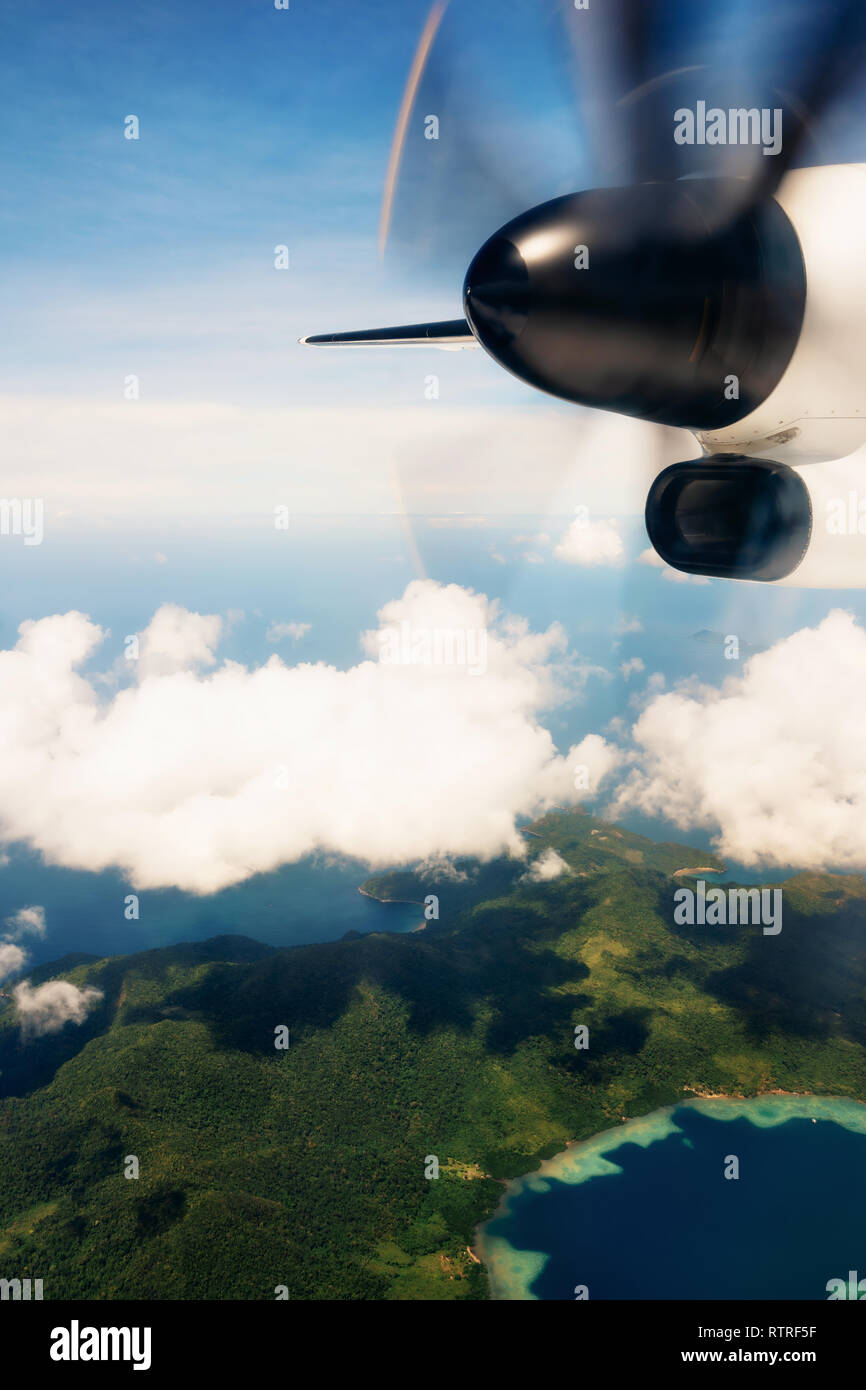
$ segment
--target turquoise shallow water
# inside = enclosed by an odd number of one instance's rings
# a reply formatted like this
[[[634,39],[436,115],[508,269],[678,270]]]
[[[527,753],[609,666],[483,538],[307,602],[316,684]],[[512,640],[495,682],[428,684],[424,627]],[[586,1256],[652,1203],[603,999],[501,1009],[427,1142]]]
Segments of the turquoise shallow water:
[[[815,1097],[765,1097],[756,1099],[693,1101],[657,1112],[591,1138],[544,1163],[538,1171],[511,1182],[495,1215],[479,1231],[478,1248],[490,1272],[494,1299],[575,1299],[578,1286],[587,1287],[589,1299],[828,1299],[827,1282],[857,1270],[866,1278],[866,1206],[861,1199],[866,1172],[866,1107],[850,1100]],[[724,1178],[732,1156],[739,1161],[739,1178]]]

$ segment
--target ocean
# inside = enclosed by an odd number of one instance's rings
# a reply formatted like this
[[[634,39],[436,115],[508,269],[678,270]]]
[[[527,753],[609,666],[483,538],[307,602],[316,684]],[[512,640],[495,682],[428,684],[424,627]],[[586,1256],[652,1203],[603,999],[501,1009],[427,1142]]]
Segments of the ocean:
[[[827,1300],[830,1281],[866,1278],[866,1212],[858,1196],[866,1159],[866,1105],[829,1098],[766,1096],[751,1100],[711,1100],[685,1103],[627,1123],[569,1149],[508,1186],[500,1208],[479,1231],[478,1248],[490,1270],[492,1297],[511,1300],[734,1299]]]

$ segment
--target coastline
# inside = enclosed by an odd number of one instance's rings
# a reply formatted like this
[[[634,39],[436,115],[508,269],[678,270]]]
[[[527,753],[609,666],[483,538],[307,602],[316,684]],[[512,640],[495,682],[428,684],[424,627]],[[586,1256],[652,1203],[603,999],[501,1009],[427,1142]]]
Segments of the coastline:
[[[382,904],[398,904],[424,906],[423,901],[410,899],[397,899],[383,898],[366,890],[363,886],[359,886],[357,891],[364,896],[372,900]]]
[[[548,1259],[542,1251],[514,1251],[505,1238],[488,1229],[509,1216],[511,1203],[527,1189],[540,1193],[547,1192],[551,1181],[578,1184],[594,1176],[615,1175],[621,1171],[615,1161],[603,1156],[625,1143],[635,1143],[645,1147],[678,1131],[672,1115],[683,1108],[695,1109],[720,1120],[733,1120],[744,1117],[760,1127],[770,1127],[794,1119],[825,1119],[866,1136],[866,1101],[847,1096],[832,1096],[772,1089],[751,1094],[698,1093],[687,1087],[689,1097],[640,1117],[634,1117],[584,1139],[568,1140],[564,1148],[529,1172],[504,1181],[504,1191],[495,1209],[476,1227],[471,1248],[488,1275],[488,1297],[492,1301],[536,1301],[528,1289]]]
[[[357,890],[361,894],[371,900],[384,905],[412,905],[424,907],[423,901],[408,899],[392,899],[382,898],[370,892],[360,885]],[[415,933],[424,930],[427,925],[426,919],[419,924],[410,928],[409,933]]]

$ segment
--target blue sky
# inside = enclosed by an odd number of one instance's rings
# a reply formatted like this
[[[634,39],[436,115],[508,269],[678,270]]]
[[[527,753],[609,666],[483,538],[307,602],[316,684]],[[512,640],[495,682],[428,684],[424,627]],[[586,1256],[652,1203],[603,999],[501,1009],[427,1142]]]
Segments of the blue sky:
[[[646,478],[626,474],[625,461],[652,457],[655,432],[620,434],[617,423],[543,397],[496,367],[483,353],[319,353],[296,344],[308,332],[451,316],[459,312],[462,275],[476,244],[511,210],[612,173],[592,146],[593,112],[574,109],[574,65],[552,3],[451,0],[410,127],[389,258],[380,266],[376,240],[389,149],[406,76],[429,7],[428,0],[294,0],[286,12],[267,0],[146,0],[129,8],[102,0],[44,11],[4,0],[0,5],[0,181],[3,333],[0,350],[7,492],[43,494],[54,529],[205,523],[263,516],[283,500],[298,514],[457,511],[570,515],[575,506],[641,515]],[[658,0],[650,45],[655,70],[706,62],[781,71],[825,12],[823,4],[741,0],[722,7]],[[613,59],[578,85],[584,106],[610,103],[625,79]],[[467,131],[479,145],[478,185],[449,181]],[[827,153],[852,156],[855,109],[847,102],[840,140]],[[420,124],[430,102],[442,113],[441,141],[424,142]],[[141,401],[125,404],[122,387],[130,374],[139,378]],[[291,270],[275,271],[272,254],[279,243],[290,248]],[[573,37],[582,43],[588,17],[566,9]],[[127,114],[140,117],[140,140],[122,138]],[[491,165],[506,186],[500,198],[483,173]],[[430,372],[440,379],[435,404],[423,395]],[[694,447],[683,433],[678,456],[690,457]],[[581,476],[573,467],[590,452]]]
[[[575,111],[566,31],[555,22],[555,5],[451,0],[408,135],[390,259],[380,267],[376,238],[387,159],[403,88],[429,0],[293,0],[289,11],[276,11],[270,0],[189,0],[181,6],[150,0],[128,7],[97,0],[74,7],[29,8],[8,1],[0,6],[0,82],[2,86],[0,250],[6,272],[0,302],[8,326],[0,352],[6,390],[111,397],[119,373],[140,372],[151,400],[326,401],[336,385],[343,398],[366,399],[417,374],[417,359],[396,354],[324,362],[297,351],[296,337],[310,331],[459,314],[462,275],[479,241],[525,205],[612,175],[591,138],[600,127],[593,100],[607,110],[624,79],[612,58],[606,71],[577,77],[584,110]],[[662,0],[654,7],[653,62],[659,72],[699,61],[782,66],[822,14],[821,5],[735,3],[721,8]],[[480,405],[556,409],[490,366],[480,353],[461,357],[450,373],[437,353],[436,366],[453,378],[452,398]],[[502,193],[485,176],[470,180],[456,156],[470,135],[484,168],[495,167]],[[420,122],[429,102],[442,112],[439,144],[423,141]],[[274,271],[273,246],[289,245],[292,270]],[[827,151],[851,159],[850,127]],[[140,140],[123,139],[124,116],[139,116]],[[587,17],[565,11],[581,45]],[[408,226],[412,245],[400,248]]]
[[[196,360],[218,376],[224,367],[252,378],[279,356],[270,384],[274,400],[288,377],[286,354],[297,335],[299,281],[329,284],[341,244],[335,275],[347,290],[358,272],[357,251],[373,242],[389,135],[418,28],[419,6],[298,5],[282,13],[263,3],[147,3],[128,8],[98,3],[43,15],[6,5],[3,69],[4,113],[0,149],[4,196],[0,246],[8,273],[4,295],[16,332],[6,339],[3,367],[30,390],[104,389],[118,359],[136,357],[160,398],[180,394],[166,377],[185,374],[196,396],[207,390]],[[293,269],[282,277],[273,269],[273,246],[283,243],[293,251]],[[123,120],[130,112],[140,118],[140,140],[123,139]],[[324,312],[332,296],[320,289]]]
[[[151,399],[325,400],[334,380],[343,395],[365,395],[416,370],[412,360],[313,362],[295,351],[297,335],[319,329],[457,314],[463,273],[477,242],[519,207],[609,175],[590,147],[593,121],[572,108],[563,33],[549,20],[553,5],[452,0],[437,42],[445,77],[422,87],[418,105],[442,101],[447,117],[438,148],[421,140],[417,120],[410,129],[394,231],[412,220],[418,257],[394,255],[383,270],[376,255],[376,231],[389,148],[404,83],[428,7],[427,0],[293,0],[290,11],[276,11],[269,0],[190,0],[179,6],[152,0],[123,7],[105,0],[46,9],[6,1],[0,8],[0,85],[2,89],[0,246],[5,272],[0,299],[7,327],[0,353],[5,389],[110,394],[119,370],[146,374]],[[719,8],[666,0],[655,7],[654,58],[659,71],[710,58],[747,63],[780,56],[801,21],[814,25],[822,6],[736,2]],[[454,184],[448,141],[460,144],[468,121],[508,186],[503,201],[464,181]],[[529,405],[530,394],[476,356],[453,374],[470,399]],[[271,263],[276,243],[290,246],[293,270],[279,275]],[[132,112],[141,120],[141,139],[123,139],[123,118]],[[438,256],[422,255],[424,208]],[[616,87],[614,67],[599,85],[607,100]]]
[[[51,257],[59,231],[72,259],[80,265],[129,252],[157,256],[168,248],[191,267],[215,254],[247,249],[258,235],[342,230],[347,212],[358,218],[360,236],[369,233],[375,213],[375,190],[370,181],[377,146],[387,141],[422,7],[296,3],[288,13],[262,3],[193,0],[181,7],[151,1],[128,8],[97,2],[44,15],[6,5],[3,150],[5,173],[14,173],[14,199],[4,231],[4,250]],[[123,116],[132,111],[141,117],[142,138],[138,144],[121,141]]]
[[[443,185],[464,125],[507,178],[506,198],[543,197],[605,173],[573,108],[564,32],[551,21],[555,6],[452,0],[410,127],[391,256],[380,266],[376,243],[385,168],[407,71],[428,11],[428,0],[296,0],[283,12],[267,0],[193,0],[180,6],[151,0],[129,7],[95,1],[47,11],[0,3],[0,136],[2,307],[7,326],[0,348],[5,411],[6,492],[43,494],[58,549],[4,552],[2,563],[46,603],[77,544],[105,554],[108,567],[125,551],[131,590],[156,562],[162,591],[194,541],[212,526],[257,528],[284,501],[298,514],[448,511],[567,518],[585,501],[593,513],[641,514],[657,433],[541,397],[478,353],[328,353],[302,349],[295,340],[306,331],[454,315],[473,222],[485,235],[489,187],[449,204]],[[822,5],[736,1],[723,8],[663,0],[654,7],[653,60],[659,70],[706,61],[781,66],[822,16]],[[423,243],[415,201],[430,186],[435,234],[453,220],[456,238],[414,266],[398,234],[410,222]],[[428,100],[441,106],[444,125],[438,148],[419,135]],[[140,377],[141,401],[123,402],[122,384],[130,372]],[[273,247],[290,246],[291,270],[274,270]],[[140,117],[140,140],[122,138],[127,114]],[[600,84],[610,99],[620,78],[613,63]],[[671,442],[675,457],[693,456],[690,435]],[[439,400],[423,396],[429,372],[439,377]],[[666,602],[686,603],[686,592],[665,585]]]
[[[576,700],[536,710],[561,750],[619,717],[623,741],[650,695],[642,686],[655,674],[717,685],[739,671],[719,655],[724,634],[738,633],[746,653],[777,642],[841,604],[862,614],[862,597],[756,586],[675,583],[637,558],[647,544],[640,519],[649,479],[664,461],[696,455],[692,437],[574,408],[539,395],[497,368],[483,353],[317,353],[296,344],[301,333],[455,316],[465,266],[479,240],[522,206],[610,175],[570,102],[566,66],[531,3],[453,5],[442,31],[442,60],[421,90],[408,145],[391,249],[383,267],[376,252],[380,205],[395,117],[428,4],[414,1],[355,4],[295,0],[287,13],[262,0],[85,6],[43,12],[0,3],[0,213],[3,494],[45,498],[45,544],[27,549],[13,536],[0,542],[0,645],[13,646],[19,622],[78,609],[110,632],[88,666],[108,707],[123,706],[111,677],[125,634],[143,630],[162,603],[225,618],[219,654],[258,669],[277,652],[287,665],[325,661],[344,671],[360,662],[360,635],[418,575],[489,594],[540,634],[558,622],[577,660],[593,668]],[[684,30],[682,1],[660,5],[656,57],[661,67],[740,47],[757,53],[791,6],[689,7],[697,27]],[[607,569],[565,564],[554,552],[576,506],[598,518],[623,517],[624,561]],[[28,853],[7,880],[10,910],[39,897],[38,858]],[[454,171],[464,130],[476,138],[477,191]],[[74,863],[91,865],[114,824],[109,777],[104,825]],[[439,146],[424,145],[418,122],[431,103],[444,114]],[[269,625],[289,621],[312,625],[299,642],[269,642]],[[158,724],[139,749],[145,771],[165,743]],[[274,534],[274,505],[292,510],[291,533]],[[289,245],[291,270],[274,270],[275,245]],[[124,117],[139,116],[140,140],[123,139]],[[127,375],[140,378],[140,400],[123,399]],[[31,842],[50,845],[55,823],[50,816]],[[227,747],[244,720],[233,712],[223,740]],[[626,678],[620,663],[640,658],[642,670]],[[494,189],[484,171],[499,168],[505,185]],[[356,755],[334,755],[335,778]],[[105,749],[94,740],[95,786]],[[438,397],[424,394],[430,373],[438,377]],[[32,703],[25,687],[14,718]]]
[[[97,2],[44,14],[5,3],[2,13],[0,176],[4,189],[0,244],[6,270],[3,306],[11,324],[0,359],[6,382],[39,392],[106,390],[116,360],[135,357],[161,400],[220,393],[232,382],[236,398],[291,400],[336,370],[344,392],[349,372],[333,362],[327,368],[295,350],[297,336],[328,324],[458,313],[464,260],[439,276],[417,277],[406,263],[379,267],[376,238],[388,153],[406,77],[428,8],[426,0],[359,4],[294,0],[290,11],[276,11],[269,0],[196,0],[179,7],[153,0],[128,8]],[[508,16],[487,4],[513,75]],[[352,382],[381,378],[382,364],[360,362],[351,368]],[[291,271],[274,272],[273,247],[290,247]],[[127,114],[139,116],[140,140],[122,138]],[[540,74],[548,54],[537,32],[534,72]],[[454,32],[470,16],[455,5]],[[524,42],[520,57],[522,76],[532,60]]]

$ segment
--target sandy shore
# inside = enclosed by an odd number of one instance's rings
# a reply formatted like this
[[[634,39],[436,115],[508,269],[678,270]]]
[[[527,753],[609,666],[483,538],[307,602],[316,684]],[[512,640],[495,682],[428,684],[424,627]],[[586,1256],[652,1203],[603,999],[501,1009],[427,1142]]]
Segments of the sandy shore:
[[[424,906],[423,900],[381,898],[359,886],[357,891],[364,896],[383,904],[403,904]]]

